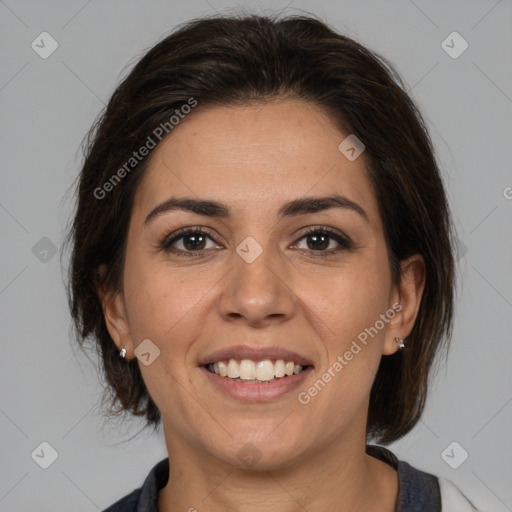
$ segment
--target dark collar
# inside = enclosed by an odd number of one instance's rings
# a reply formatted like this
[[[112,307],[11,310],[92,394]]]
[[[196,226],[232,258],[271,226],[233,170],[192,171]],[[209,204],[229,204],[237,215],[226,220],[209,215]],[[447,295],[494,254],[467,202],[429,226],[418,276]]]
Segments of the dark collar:
[[[439,512],[441,509],[441,500],[439,483],[437,477],[433,475],[419,470],[413,467],[406,462],[400,460],[389,450],[383,447],[374,445],[367,445],[366,449],[366,453],[392,466],[398,472],[399,484],[399,494],[396,507],[395,512]]]
[[[398,473],[400,490],[395,512],[439,512],[441,508],[440,488],[437,477],[414,468],[406,462],[399,461],[395,455],[386,448],[369,444],[366,448],[366,453],[392,466]],[[105,512],[158,512],[158,493],[167,484],[169,477],[169,459],[167,458],[157,463],[151,470],[140,489],[134,491],[104,511]]]

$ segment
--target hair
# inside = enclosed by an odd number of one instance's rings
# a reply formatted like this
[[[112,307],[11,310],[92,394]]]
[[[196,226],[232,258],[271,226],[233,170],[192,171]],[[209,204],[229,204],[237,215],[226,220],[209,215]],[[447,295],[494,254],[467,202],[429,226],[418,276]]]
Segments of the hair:
[[[187,22],[149,50],[123,79],[84,141],[84,161],[78,180],[75,215],[65,241],[72,244],[68,281],[68,300],[76,336],[83,349],[87,339],[99,354],[106,383],[103,400],[109,404],[108,413],[113,416],[126,413],[145,417],[146,426],[157,426],[162,417],[146,388],[136,359],[123,360],[107,329],[97,287],[121,291],[127,235],[134,195],[149,162],[150,154],[134,162],[129,158],[155,134],[156,127],[169,125],[170,117],[192,99],[198,103],[191,115],[206,106],[234,106],[289,98],[303,100],[324,110],[344,134],[355,134],[364,144],[367,175],[375,193],[383,225],[392,280],[398,285],[401,275],[400,261],[417,253],[425,259],[426,281],[419,311],[405,350],[390,356],[383,356],[370,395],[366,435],[385,445],[407,434],[419,420],[426,402],[429,374],[442,344],[447,348],[452,329],[454,300],[454,233],[447,198],[426,125],[394,67],[384,58],[310,16],[273,17],[250,15],[204,17]],[[101,264],[107,266],[104,276],[97,272]],[[111,181],[116,173],[122,180]]]

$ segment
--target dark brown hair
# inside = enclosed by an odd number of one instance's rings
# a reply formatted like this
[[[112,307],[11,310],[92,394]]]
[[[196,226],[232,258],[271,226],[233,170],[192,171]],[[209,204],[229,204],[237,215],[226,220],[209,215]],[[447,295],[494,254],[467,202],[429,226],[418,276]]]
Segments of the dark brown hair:
[[[198,103],[195,111],[207,105],[238,105],[287,97],[305,100],[322,108],[337,124],[344,134],[354,134],[364,143],[368,177],[374,189],[384,227],[390,267],[394,284],[400,281],[400,261],[413,254],[419,254],[425,259],[426,283],[418,315],[404,351],[383,357],[371,392],[367,430],[369,435],[382,443],[392,442],[409,432],[418,421],[425,405],[429,374],[439,348],[451,336],[454,286],[453,229],[447,199],[426,126],[394,68],[384,59],[353,40],[337,33],[322,22],[307,16],[276,17],[241,15],[197,19],[184,25],[149,50],[118,86],[85,142],[85,159],[79,178],[76,213],[66,241],[72,244],[68,292],[71,314],[81,347],[88,338],[101,356],[110,414],[124,412],[145,417],[147,425],[158,426],[160,415],[144,384],[136,358],[129,361],[122,359],[107,329],[97,291],[98,284],[122,291],[122,276],[127,234],[135,191],[148,163],[150,154],[127,168],[126,163],[134,152],[143,146],[158,126],[168,125],[171,116],[192,98]],[[113,183],[112,178],[121,168],[125,168],[122,181]],[[97,269],[105,263],[107,271],[100,284]],[[97,191],[110,182],[107,193]]]

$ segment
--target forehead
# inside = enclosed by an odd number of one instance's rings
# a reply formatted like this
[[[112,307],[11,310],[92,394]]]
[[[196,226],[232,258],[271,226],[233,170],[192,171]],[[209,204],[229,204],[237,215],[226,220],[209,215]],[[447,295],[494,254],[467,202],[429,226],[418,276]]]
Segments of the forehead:
[[[372,222],[378,224],[378,210],[372,188],[367,176],[364,153],[352,162],[337,148],[349,134],[341,132],[323,110],[316,106],[299,100],[283,100],[263,104],[236,106],[197,107],[193,114],[183,120],[154,150],[148,167],[135,196],[134,214],[142,215],[171,195],[214,199],[228,204],[234,213],[277,211],[283,202],[303,197],[339,194],[363,205]]]

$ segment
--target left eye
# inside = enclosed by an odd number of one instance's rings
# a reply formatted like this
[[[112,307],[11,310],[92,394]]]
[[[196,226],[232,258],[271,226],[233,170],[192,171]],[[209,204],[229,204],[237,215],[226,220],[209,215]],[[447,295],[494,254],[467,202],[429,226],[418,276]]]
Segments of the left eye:
[[[295,246],[299,249],[321,252],[333,251],[350,248],[350,243],[340,235],[324,231],[312,231],[301,237]]]

